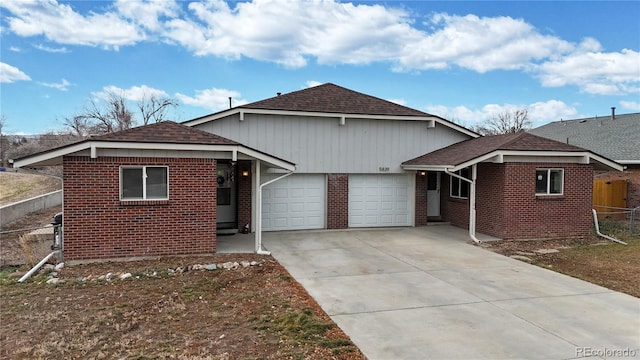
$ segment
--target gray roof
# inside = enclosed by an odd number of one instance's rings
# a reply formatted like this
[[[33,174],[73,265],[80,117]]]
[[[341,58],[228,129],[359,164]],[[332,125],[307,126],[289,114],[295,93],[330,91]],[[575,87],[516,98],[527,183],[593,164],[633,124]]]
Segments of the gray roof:
[[[640,161],[640,112],[631,114],[616,114],[614,120],[609,116],[585,118],[580,119],[556,121],[531,130],[530,133],[587,149],[623,164],[636,162]]]

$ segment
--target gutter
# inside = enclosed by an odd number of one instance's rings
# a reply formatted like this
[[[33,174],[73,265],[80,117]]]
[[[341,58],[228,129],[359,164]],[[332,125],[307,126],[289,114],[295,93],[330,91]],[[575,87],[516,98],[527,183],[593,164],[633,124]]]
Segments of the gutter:
[[[477,164],[471,165],[472,179],[468,179],[461,176],[457,174],[450,172],[448,169],[444,169],[444,172],[449,175],[459,179],[466,182],[470,184],[469,209],[469,236],[475,243],[479,243],[483,242],[476,237],[476,190],[477,168]]]

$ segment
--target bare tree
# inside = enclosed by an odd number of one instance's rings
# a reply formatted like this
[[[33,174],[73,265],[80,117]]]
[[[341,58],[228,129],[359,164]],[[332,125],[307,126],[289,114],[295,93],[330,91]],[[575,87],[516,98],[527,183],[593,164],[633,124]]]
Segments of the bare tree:
[[[130,109],[127,101],[123,94],[117,94],[109,91],[104,101],[93,99],[83,109],[80,113],[73,116],[65,118],[63,122],[66,127],[79,136],[85,137],[92,134],[104,134],[127,129],[136,126],[136,119],[133,111]],[[178,104],[176,100],[153,95],[148,97],[146,95],[138,102],[137,107],[141,115],[143,125],[147,125],[150,121],[159,122],[165,120],[167,110],[171,107],[177,107]]]
[[[531,128],[531,123],[527,109],[519,109],[515,110],[504,110],[504,111],[494,115],[482,124],[474,127],[473,130],[483,135],[489,135],[506,134],[523,132]]]
[[[147,125],[150,121],[159,122],[166,120],[166,111],[171,107],[177,107],[178,105],[177,101],[169,98],[159,97],[152,95],[149,98],[145,95],[137,104],[142,117],[143,125]]]

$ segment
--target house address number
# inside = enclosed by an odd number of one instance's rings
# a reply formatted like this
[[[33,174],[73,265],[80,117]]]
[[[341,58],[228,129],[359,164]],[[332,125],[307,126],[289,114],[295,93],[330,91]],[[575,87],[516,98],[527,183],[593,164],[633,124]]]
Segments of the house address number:
[[[387,172],[391,171],[389,169],[389,167],[386,167],[380,166],[379,168],[379,172]]]

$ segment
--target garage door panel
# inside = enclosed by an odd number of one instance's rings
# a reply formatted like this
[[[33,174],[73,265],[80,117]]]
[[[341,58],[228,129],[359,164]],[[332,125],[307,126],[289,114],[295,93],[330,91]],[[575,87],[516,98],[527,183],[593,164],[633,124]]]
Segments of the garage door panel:
[[[314,229],[324,228],[326,203],[325,174],[294,174],[268,185],[263,188],[263,230],[268,231]],[[272,179],[276,176],[266,175],[264,182]]]
[[[407,174],[387,174],[385,175],[350,175],[349,180],[349,227],[356,227],[411,226],[412,203],[409,199],[412,193],[410,188],[411,183]]]

